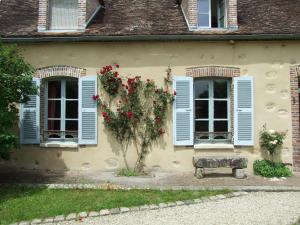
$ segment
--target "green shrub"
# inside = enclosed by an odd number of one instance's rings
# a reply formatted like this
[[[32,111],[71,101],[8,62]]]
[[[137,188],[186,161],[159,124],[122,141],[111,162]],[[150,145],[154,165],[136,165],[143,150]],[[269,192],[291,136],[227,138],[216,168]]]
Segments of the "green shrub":
[[[141,175],[141,174],[133,170],[128,169],[124,168],[120,170],[119,170],[117,174],[119,176],[124,176],[128,177],[137,176]]]
[[[265,160],[256,160],[253,165],[254,171],[254,172],[256,175],[260,175],[264,177],[288,177],[292,176],[292,172],[282,163],[276,163],[271,161]]]

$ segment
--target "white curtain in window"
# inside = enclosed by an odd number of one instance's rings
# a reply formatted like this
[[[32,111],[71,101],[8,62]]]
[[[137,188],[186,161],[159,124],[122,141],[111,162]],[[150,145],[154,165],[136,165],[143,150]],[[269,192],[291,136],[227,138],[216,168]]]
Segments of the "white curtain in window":
[[[50,9],[50,15],[51,21],[50,28],[53,30],[64,30],[77,29],[78,27],[78,0],[51,0]]]

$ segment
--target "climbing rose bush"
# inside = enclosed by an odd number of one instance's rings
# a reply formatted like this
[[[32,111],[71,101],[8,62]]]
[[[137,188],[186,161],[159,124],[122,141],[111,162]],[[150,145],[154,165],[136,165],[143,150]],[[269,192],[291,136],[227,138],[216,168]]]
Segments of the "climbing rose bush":
[[[143,172],[145,159],[153,143],[157,141],[166,131],[165,126],[169,106],[173,103],[176,92],[172,93],[170,89],[171,83],[170,74],[172,72],[168,69],[164,87],[157,87],[154,81],[149,79],[143,81],[140,76],[131,77],[127,78],[121,77],[118,71],[119,65],[112,66],[110,65],[104,67],[97,73],[102,87],[105,92],[104,96],[93,96],[93,99],[98,102],[101,109],[101,114],[104,119],[104,125],[113,135],[119,143],[127,169],[130,169],[126,159],[126,155],[129,143],[133,142],[138,154],[138,158],[134,170],[138,172]],[[108,97],[109,101],[105,101]]]

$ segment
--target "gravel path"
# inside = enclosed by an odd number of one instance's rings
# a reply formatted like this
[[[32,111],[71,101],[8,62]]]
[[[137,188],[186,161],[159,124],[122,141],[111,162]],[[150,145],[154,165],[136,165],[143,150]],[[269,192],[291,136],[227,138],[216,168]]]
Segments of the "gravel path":
[[[270,225],[290,225],[296,221],[300,216],[300,192],[280,192],[276,193],[264,192],[259,192],[255,193],[251,193],[245,196],[210,202],[206,202],[188,206],[179,206],[157,210],[133,212],[123,214],[94,218],[89,218],[79,223],[82,225],[91,225],[95,224],[108,225],[188,225]],[[76,224],[77,222],[71,222],[59,223],[62,225]]]

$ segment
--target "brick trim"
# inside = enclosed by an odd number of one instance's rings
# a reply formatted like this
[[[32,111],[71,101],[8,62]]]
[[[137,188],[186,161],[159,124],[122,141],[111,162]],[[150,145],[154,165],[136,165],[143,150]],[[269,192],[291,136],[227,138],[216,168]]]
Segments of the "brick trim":
[[[240,75],[240,68],[235,67],[221,66],[201,66],[199,67],[195,67],[187,68],[186,71],[186,76],[192,77],[194,78],[209,77],[213,78],[214,77],[219,77],[228,78],[239,77]],[[233,79],[231,79],[230,90],[230,97],[231,95],[230,102],[230,111],[231,111],[230,115],[230,119],[231,127],[230,127],[232,134],[232,142],[234,142],[234,112],[234,84]]]
[[[186,70],[186,74],[187,76],[196,77],[227,77],[229,78],[236,77],[240,76],[240,68],[235,67],[219,66],[203,66],[199,67],[195,67],[187,68]]]
[[[227,28],[231,30],[237,30],[238,28],[237,10],[237,0],[227,0]]]
[[[38,28],[37,28],[39,32],[44,31],[48,30],[47,29],[47,24],[48,18],[47,20],[48,14],[48,0],[39,0],[38,21]]]
[[[292,135],[293,155],[293,165],[294,171],[296,171],[300,172],[300,137],[299,116],[299,104],[298,83],[298,78],[300,75],[300,65],[296,65],[298,66],[292,66],[290,69],[290,78],[291,98],[291,105],[292,125]]]
[[[58,66],[53,66],[40,68],[36,70],[35,77],[42,79],[50,77],[63,76],[75,77],[78,78],[86,75],[86,69],[76,67],[61,65],[56,65]]]

